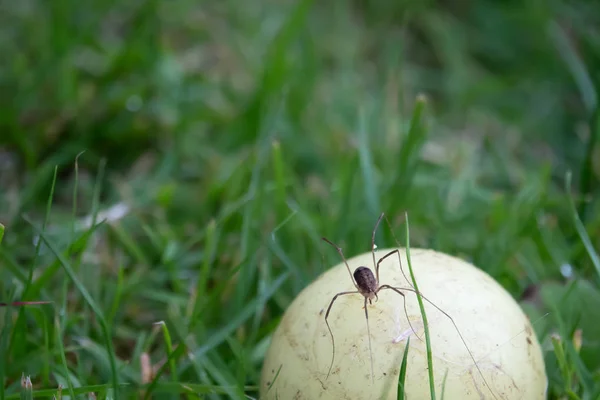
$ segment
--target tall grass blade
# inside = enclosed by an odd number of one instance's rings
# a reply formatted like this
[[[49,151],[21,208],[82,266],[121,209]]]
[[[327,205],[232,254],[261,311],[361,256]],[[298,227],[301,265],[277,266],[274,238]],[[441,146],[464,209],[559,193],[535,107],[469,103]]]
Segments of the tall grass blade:
[[[426,142],[428,132],[425,126],[424,117],[424,112],[427,102],[425,96],[421,95],[417,97],[415,106],[412,116],[408,133],[403,142],[401,147],[395,174],[396,174],[395,180],[398,186],[395,190],[398,193],[402,193],[403,198],[409,192],[415,176],[422,149]],[[395,205],[400,208],[404,208],[404,205]],[[404,201],[401,199],[396,199],[393,201]]]
[[[398,389],[397,400],[404,400],[405,388],[405,384],[407,368],[407,359],[409,351],[410,343],[410,337],[408,337],[405,348],[399,374],[398,381]]]
[[[600,277],[600,258],[593,245],[584,225],[579,217],[571,192],[571,172],[568,172],[566,176],[566,189],[569,207],[576,230],[586,250],[599,277]]]
[[[46,209],[44,220],[42,226],[42,231],[45,232],[50,215],[56,185],[57,173],[58,169],[59,168],[55,167],[49,195],[47,200]],[[30,267],[26,285],[23,294],[23,298],[26,299],[30,288],[32,284],[33,280],[33,275],[37,262],[41,248],[42,242],[41,240],[38,240],[36,246],[34,257]]]
[[[167,354],[170,355],[173,350],[172,342],[168,327],[164,321],[157,322],[161,327],[163,333]],[[173,382],[178,382],[178,376],[175,361],[172,357],[169,361],[169,369],[170,367]]]
[[[72,399],[76,399],[73,385],[71,381],[67,362],[65,352],[63,341],[63,332],[61,327],[59,318],[56,315],[55,322],[56,344],[60,358],[65,380],[67,384],[68,391]]]
[[[433,366],[431,344],[431,340],[429,332],[429,328],[422,298],[421,298],[416,279],[415,278],[411,262],[410,253],[410,238],[408,213],[405,211],[406,233],[406,255],[410,274],[412,283],[417,294],[417,298],[421,314],[423,320],[425,337],[426,341],[427,355],[428,371],[431,400],[435,400],[436,396],[435,391],[434,375]]]
[[[360,166],[362,174],[364,190],[363,191],[369,215],[374,216],[380,212],[380,197],[379,195],[375,171],[375,167],[370,149],[368,137],[369,137],[366,112],[363,107],[361,108],[359,114],[358,140],[359,144],[359,154]]]

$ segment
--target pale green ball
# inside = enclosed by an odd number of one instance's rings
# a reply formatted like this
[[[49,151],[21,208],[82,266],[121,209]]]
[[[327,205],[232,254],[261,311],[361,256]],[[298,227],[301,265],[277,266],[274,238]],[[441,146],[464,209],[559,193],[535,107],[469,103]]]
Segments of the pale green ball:
[[[406,310],[415,334],[408,323],[401,295],[390,290],[382,290],[378,295],[378,300],[368,307],[373,363],[373,378],[362,294],[340,295],[333,306],[328,320],[335,337],[335,358],[330,376],[326,379],[332,356],[332,341],[324,319],[329,304],[336,293],[355,290],[346,266],[342,262],[326,272],[300,293],[290,306],[274,334],[263,365],[260,390],[260,399],[379,399],[387,391],[386,399],[397,399],[397,384],[401,363],[408,337],[410,337],[405,393],[409,400],[430,398],[424,327],[415,292],[405,291]],[[452,317],[477,363],[478,369],[449,318],[424,301],[431,336],[436,394],[441,399],[442,385],[445,377],[444,399],[519,399],[534,400],[546,398],[547,380],[541,348],[529,320],[509,293],[487,274],[461,259],[430,250],[411,249],[411,261],[421,293]],[[383,261],[380,268],[380,283],[402,288],[412,288],[402,275],[397,255]],[[347,260],[353,273],[358,266],[367,266],[374,271],[371,252]],[[403,270],[410,281],[404,249],[400,249]],[[383,249],[376,252],[377,259],[393,249]]]

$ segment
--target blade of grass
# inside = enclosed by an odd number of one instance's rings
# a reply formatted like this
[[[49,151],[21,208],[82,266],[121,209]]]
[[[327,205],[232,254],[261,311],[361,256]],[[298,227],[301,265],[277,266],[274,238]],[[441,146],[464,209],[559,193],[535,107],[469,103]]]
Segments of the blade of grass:
[[[90,298],[99,297],[101,279],[98,268],[90,268],[81,270],[81,265],[84,255],[87,251],[87,241],[81,251],[74,255],[68,254],[71,259],[71,269],[82,278],[82,287],[86,287],[88,293]],[[75,180],[73,189],[73,193],[71,223],[71,231],[70,240],[74,240],[76,236],[77,222],[78,198],[78,191],[80,190],[79,173],[79,159],[85,153],[85,149],[77,155],[75,159]],[[105,161],[101,158],[98,168],[94,183],[92,198],[92,218],[89,227],[96,226],[100,191],[104,172]],[[84,318],[81,331],[88,335],[91,330],[92,318]],[[65,279],[63,288],[64,292],[63,299],[66,301],[70,285],[70,281]],[[84,304],[81,311],[82,315],[90,315],[89,305]],[[106,320],[103,315],[104,321],[107,325],[107,331],[110,332],[110,320]],[[83,366],[79,363],[78,367],[80,370],[78,374],[83,373]],[[91,234],[88,238],[93,240]],[[83,282],[87,282],[87,286]],[[64,308],[66,310],[66,303]]]
[[[4,400],[5,396],[5,386],[6,366],[6,362],[8,358],[9,353],[8,344],[8,340],[10,333],[11,324],[10,311],[5,311],[4,318],[3,329],[0,330],[0,392],[0,400]]]
[[[96,173],[95,181],[92,198],[92,215],[91,226],[96,225],[98,219],[98,215],[100,208],[100,197],[102,184],[104,177],[105,170],[106,164],[106,159],[102,158],[100,161],[97,174]]]
[[[20,195],[19,207],[18,208],[20,212],[23,212],[25,207],[31,202],[38,197],[41,189],[50,181],[56,165],[62,165],[68,161],[61,156],[56,157],[52,157],[52,159],[36,169],[36,173],[32,177],[33,180],[23,187],[23,190]],[[15,217],[10,221],[9,226],[17,222],[19,213],[15,213]]]
[[[43,361],[41,369],[42,380],[42,384],[49,387],[50,381],[50,375],[51,365],[53,361],[51,347],[50,343],[51,343],[50,337],[52,328],[52,319],[43,315],[39,318],[42,321],[43,333]]]
[[[274,293],[283,283],[290,274],[286,272],[277,278],[269,288],[260,296],[254,299],[249,303],[223,327],[215,332],[198,348],[192,353],[191,357],[200,357],[224,341],[236,329],[245,321],[252,316],[256,307],[263,302],[272,297]],[[165,369],[167,365],[166,363],[156,374],[152,383],[146,394],[146,399],[150,394],[152,389]],[[170,357],[179,357],[188,346],[179,345]],[[185,370],[188,366],[185,364],[181,366],[180,371]]]
[[[595,250],[586,229],[578,215],[576,207],[571,194],[571,172],[567,172],[566,177],[566,188],[568,203],[575,228],[586,250],[599,277],[600,277],[600,258],[598,254]]]
[[[257,209],[261,194],[259,188],[261,179],[262,161],[265,157],[265,150],[258,146],[255,150],[255,158],[248,191],[254,193],[253,201],[250,201],[244,208],[242,216],[242,227],[240,249],[240,259],[247,259],[249,252],[249,248],[252,235],[251,234],[252,222]],[[249,291],[247,283],[252,282],[255,269],[253,265],[246,268],[241,269],[239,275],[239,281],[246,283],[242,285],[236,285],[235,296],[235,305],[237,309],[242,306]]]
[[[73,385],[69,377],[69,372],[65,352],[63,341],[63,334],[60,323],[59,318],[55,316],[56,343],[58,348],[58,352],[60,357],[61,363],[63,369],[64,377],[67,383],[67,387],[69,391],[71,398],[76,399]]]
[[[39,256],[41,248],[42,240],[37,240],[34,256],[30,267],[26,285],[25,286],[23,294],[23,298],[26,299],[30,288],[33,282],[33,275]],[[57,172],[58,168],[55,166],[54,172],[51,184],[50,192],[47,200],[45,216],[42,225],[42,231],[46,232],[47,224],[49,219],[53,201],[55,188],[56,186]]]
[[[299,212],[296,210],[292,210],[292,212],[271,231],[270,239],[267,243],[267,245],[272,252],[279,258],[290,274],[294,275],[296,280],[302,282],[306,282],[307,277],[302,268],[298,268],[296,264],[289,258],[279,243],[277,232],[293,218]],[[298,285],[295,289],[301,289]]]
[[[72,205],[71,228],[71,240],[74,240],[75,234],[76,225],[77,209],[78,193],[79,183],[79,157],[82,156],[85,150],[77,154],[75,158],[74,167],[74,181],[72,199]]]
[[[364,108],[361,108],[359,114],[359,121],[358,136],[359,146],[358,146],[360,166],[363,178],[364,192],[365,199],[367,206],[369,215],[374,216],[380,213],[380,198],[377,185],[372,156],[368,140],[368,132],[366,117]]]
[[[49,301],[15,301],[7,303],[5,302],[0,303],[0,306],[9,307],[19,307],[18,316],[13,328],[11,337],[8,346],[11,350],[13,360],[14,359],[24,357],[27,352],[27,336],[23,334],[27,327],[26,313],[32,316],[41,324],[44,324],[46,320],[43,311],[36,315],[37,314],[32,313],[31,306],[40,305],[46,305],[54,302]]]
[[[571,366],[567,360],[562,340],[559,334],[555,334],[551,336],[551,342],[554,350],[554,354],[556,358],[561,375],[564,381],[565,392],[572,388],[572,377],[574,372],[571,367]]]
[[[119,243],[123,250],[127,252],[138,264],[146,266],[150,265],[151,263],[142,248],[138,244],[135,239],[131,237],[130,233],[125,229],[118,223],[108,225],[111,233],[114,233]]]
[[[346,169],[343,174],[340,193],[341,197],[339,201],[341,205],[339,215],[341,216],[345,216],[349,215],[353,203],[354,197],[352,194],[356,175],[356,171],[359,166],[360,158],[356,154],[352,154],[351,159],[345,163]],[[336,231],[334,237],[346,237],[350,224],[348,218],[338,218],[339,223],[336,224]]]
[[[275,292],[285,281],[289,275],[289,273],[285,272],[277,278],[265,292],[259,297],[252,300],[236,315],[231,318],[227,324],[215,332],[197,349],[193,353],[193,357],[200,357],[224,341],[228,335],[240,326],[245,321],[253,315],[254,309],[264,301],[272,296]]]
[[[410,341],[410,337],[408,337],[405,348],[401,365],[398,381],[398,391],[397,396],[398,400],[404,400],[404,392],[406,376],[407,368],[407,358],[409,350]]]
[[[580,175],[580,181],[581,187],[580,191],[584,197],[593,196],[592,189],[598,181],[594,172],[595,155],[597,149],[600,144],[600,106],[597,105],[596,108],[590,118],[589,127],[590,125],[590,135],[586,147],[586,153],[582,163]],[[584,220],[588,219],[590,206],[588,202],[582,202],[578,211]]]
[[[578,353],[574,348],[570,341],[564,340],[563,343],[565,353],[571,363],[574,371],[580,383],[583,387],[585,393],[591,393],[594,386],[593,381],[593,376],[581,359]],[[568,333],[568,329],[558,309],[554,305],[552,308],[552,313],[557,323],[559,331],[562,337],[569,337]]]
[[[34,272],[37,266],[42,245],[42,241],[38,240],[35,247],[35,252],[28,269],[28,274],[21,297],[23,301],[19,302],[13,302],[13,305],[17,305],[48,304],[53,302],[45,301],[32,301],[33,297],[29,297],[31,292],[33,281]],[[21,333],[27,331],[27,325],[26,312],[25,308],[21,308],[18,314],[11,342],[11,346],[13,350],[13,354],[19,354],[19,351],[25,351],[26,345],[24,341],[26,337]],[[42,224],[42,231],[46,231],[52,207],[57,180],[57,175],[58,167],[55,165],[49,193],[46,204],[46,208],[44,218]],[[47,317],[42,312],[36,319],[44,325],[48,324]],[[47,346],[44,351],[48,351]]]
[[[279,374],[283,366],[283,364],[281,364],[278,369],[274,377],[272,382],[270,382],[267,389],[267,393],[271,390],[278,377]]]
[[[224,205],[223,207],[215,219],[217,225],[226,225],[228,219],[233,215],[240,213],[240,210],[244,209],[248,203],[252,201],[254,197],[254,191],[247,191],[242,197]],[[182,255],[192,249],[205,238],[207,229],[205,229],[187,239],[183,244],[181,248]]]
[[[124,269],[122,265],[120,265],[116,268],[118,268],[117,279],[117,283],[115,291],[113,298],[112,305],[109,310],[108,315],[108,321],[114,321],[116,315],[119,308],[120,302],[122,297],[124,282]]]
[[[448,373],[448,371],[450,370],[446,369],[443,379],[442,383],[441,394],[441,400],[444,400],[445,396],[445,390]]]
[[[160,325],[163,333],[167,354],[171,354],[173,350],[171,336],[165,322],[161,321],[155,324]],[[169,362],[169,366],[171,373],[173,382],[178,382],[178,376],[176,367],[175,360],[171,358]]]
[[[277,210],[277,219],[279,220],[284,218],[284,216],[288,211],[286,200],[286,186],[284,162],[283,159],[280,142],[278,141],[272,141],[272,159],[275,183],[276,201],[275,209]]]
[[[240,136],[247,140],[255,140],[261,133],[265,131],[268,124],[266,113],[269,108],[276,108],[271,105],[280,98],[285,87],[293,72],[289,62],[290,49],[294,47],[293,42],[296,37],[305,32],[305,23],[314,0],[300,0],[280,26],[265,53],[263,66],[257,89],[247,107],[241,120],[244,124]]]
[[[90,393],[103,394],[110,390],[110,386],[107,384],[102,384],[100,385],[95,385],[83,386],[72,389],[75,395],[89,394]],[[57,396],[57,389],[43,389],[34,391],[33,394],[35,399],[42,398],[52,398],[53,396]],[[9,395],[5,397],[6,400],[17,400],[21,397],[19,393]],[[119,386],[123,388],[131,387],[131,385],[126,383],[121,383]],[[188,386],[188,384],[180,383],[179,386]],[[195,383],[190,385],[195,386]]]
[[[45,288],[49,286],[50,279],[54,276],[59,269],[61,265],[59,260],[56,260],[42,272],[39,278],[32,284],[30,292],[31,297],[36,297],[43,293]],[[94,232],[103,224],[100,223],[83,232],[81,236],[77,240],[70,244],[68,248],[63,253],[65,256],[81,250],[81,249],[86,247],[89,239]]]
[[[572,38],[565,31],[557,21],[552,21],[548,29],[551,36],[555,43],[558,52],[567,66],[579,90],[581,98],[588,114],[590,133],[586,147],[586,153],[581,163],[580,171],[580,191],[583,196],[590,196],[594,181],[594,153],[597,146],[600,141],[600,108],[598,104],[598,91],[594,82],[594,78],[590,75],[590,71],[580,53],[580,49],[572,42]],[[589,208],[587,202],[581,202],[578,209],[578,213],[583,220],[587,220]]]
[[[234,382],[237,383],[238,387],[243,391],[243,383],[247,382],[249,373],[253,369],[248,360],[249,357],[248,352],[244,345],[248,343],[254,343],[255,339],[254,338],[250,341],[244,341],[247,343],[242,343],[242,342],[233,337],[229,336],[226,339],[236,365],[235,371],[232,371],[232,376],[235,376]],[[226,367],[224,360],[219,360]]]
[[[0,248],[0,259],[2,262],[2,266],[8,270],[13,276],[17,280],[24,285],[26,284],[27,278],[23,272],[22,273],[22,268],[14,258],[14,257],[1,247]]]
[[[259,271],[260,275],[257,286],[257,290],[259,298],[267,290],[272,279],[273,273],[272,269],[271,254],[266,255],[267,259],[259,265]],[[252,324],[252,326],[248,340],[252,342],[256,341],[265,307],[266,307],[266,301],[256,307]],[[269,243],[273,243],[277,247],[277,242],[276,233],[282,229],[289,221],[297,215],[297,210],[293,210],[283,220],[272,230]],[[280,253],[283,253],[283,249],[277,248]],[[292,269],[289,273],[293,273]]]
[[[118,379],[115,356],[112,343],[112,336],[102,311],[75,273],[70,264],[60,251],[56,247],[52,241],[31,221],[25,217],[25,219],[32,227],[59,261],[64,270],[83,297],[96,316],[101,326],[111,366],[112,374],[112,381],[115,392],[115,397],[117,400],[119,395],[118,386]],[[93,229],[94,224],[91,229]]]
[[[584,62],[578,53],[579,49],[574,46],[568,35],[564,30],[556,21],[552,21],[548,26],[549,32],[556,45],[558,52],[566,64],[580,92],[581,97],[587,111],[591,113],[596,109],[598,101],[597,94],[594,83]]]
[[[73,340],[78,344],[78,349],[80,354],[87,353],[90,357],[91,362],[97,371],[109,371],[110,376],[111,366],[109,354],[108,356],[106,345],[101,342],[96,342],[92,337],[77,337]],[[116,366],[121,378],[125,381],[136,381],[138,378],[137,371],[124,361],[117,359],[116,362]]]
[[[187,393],[202,394],[226,394],[235,386],[225,386],[201,384],[196,383],[178,382],[161,382],[156,385],[157,392]],[[244,386],[244,391],[255,391],[259,388],[255,386]]]
[[[151,394],[159,384],[159,379],[164,373],[167,368],[169,368],[171,361],[177,360],[183,355],[187,352],[187,345],[181,344],[176,347],[174,351],[169,354],[166,361],[162,366],[155,374],[152,381],[146,386],[145,394],[143,399],[148,399]]]
[[[425,312],[423,301],[420,295],[420,292],[414,274],[411,262],[410,253],[410,238],[408,213],[405,211],[406,235],[406,256],[412,283],[417,294],[417,298],[423,322],[426,342],[428,370],[430,391],[431,400],[436,400],[435,390],[433,363],[432,358],[431,341],[426,313]]]
[[[236,380],[222,362],[219,362],[219,357],[217,353],[213,353],[204,355],[198,358],[194,357],[194,362],[201,364],[206,371],[221,387],[226,388],[226,393],[229,399],[240,400],[244,399],[243,387],[230,384]]]
[[[230,283],[226,280],[221,280],[217,283],[211,289],[211,295],[207,298],[205,298],[205,301],[201,303],[201,307],[197,311],[197,315],[201,315],[212,306],[217,306],[219,300],[227,288]],[[188,303],[188,310],[186,313],[186,318],[189,319],[193,317],[193,307],[196,303],[196,300],[194,296],[198,296],[198,294],[196,293],[190,297],[190,303]],[[229,275],[233,276],[239,272],[244,266],[244,265],[249,264],[249,261],[245,261],[240,263],[229,271]],[[194,325],[202,321],[199,318],[194,324]],[[172,297],[168,297],[172,301]],[[256,258],[256,255],[252,256]]]
[[[189,330],[192,330],[200,317],[201,306],[206,302],[207,286],[210,273],[210,269],[216,249],[217,237],[215,220],[211,220],[207,226],[205,246],[203,255],[204,257],[196,287],[196,300],[189,326]]]
[[[427,139],[428,132],[424,125],[424,119],[423,115],[427,101],[424,95],[418,95],[410,123],[408,133],[401,146],[397,164],[395,181],[399,187],[395,190],[404,195],[399,199],[394,199],[395,202],[399,201],[403,202],[412,184],[420,157],[421,151]],[[396,204],[394,205],[401,209],[405,208],[406,204]]]
[[[396,382],[392,379],[387,379],[385,383],[381,393],[379,397],[381,399],[387,399],[391,390],[395,384],[397,389],[397,399],[404,399],[404,393],[406,376],[407,368],[407,359],[409,350],[410,340],[410,336],[407,340],[406,345],[402,354],[398,354],[397,360],[395,362],[401,366],[397,381]]]

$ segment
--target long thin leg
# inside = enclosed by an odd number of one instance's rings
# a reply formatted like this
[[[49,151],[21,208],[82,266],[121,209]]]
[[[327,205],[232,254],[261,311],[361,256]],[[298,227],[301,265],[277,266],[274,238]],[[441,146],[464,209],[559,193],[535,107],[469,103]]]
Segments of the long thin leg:
[[[406,299],[405,294],[400,291],[397,289],[389,285],[385,284],[386,285],[381,285],[378,290],[378,292],[384,289],[390,289],[401,295],[403,299],[403,305],[406,317],[409,325],[411,329],[417,338],[422,341],[422,337],[421,339],[412,325],[409,318],[406,306]]]
[[[332,355],[331,363],[328,371],[326,379],[328,379],[329,376],[334,362],[335,354],[335,345],[334,336],[331,329],[327,319],[331,310],[332,307],[335,301],[338,297],[343,295],[361,293],[358,291],[349,291],[345,292],[341,292],[335,295],[330,303],[326,312],[325,319],[325,321],[331,336],[333,348]],[[366,296],[365,298],[365,308],[366,306]]]
[[[343,260],[346,266],[354,286],[358,289],[359,289],[357,284],[355,281],[349,266],[341,248],[326,238],[322,236],[322,240],[326,242],[336,249],[339,254]]]
[[[369,321],[368,317],[367,298],[365,295],[364,301],[364,305],[365,313],[367,328],[368,337],[369,351],[370,357],[371,373],[372,383],[374,383],[374,373],[373,360],[373,356],[371,344],[371,338]]]
[[[497,399],[497,397],[492,390],[481,370],[473,354],[469,348],[465,340],[453,318],[449,314],[443,310],[430,300],[424,296],[419,292],[411,288],[396,288],[389,285],[383,285],[378,289],[380,290],[385,288],[393,290],[398,293],[405,297],[401,290],[410,291],[414,293],[419,296],[426,301],[443,314],[448,318],[449,318],[458,334],[463,344],[467,350],[475,366],[483,380],[486,386],[494,398]]]
[[[400,254],[398,249],[397,249],[388,253],[379,259],[376,265],[376,277],[379,282],[379,267],[382,261],[388,257],[394,254],[397,254],[398,256],[399,263],[401,272],[403,276],[409,285],[412,287],[411,283],[410,282],[404,272],[402,266]]]
[[[383,260],[389,256],[394,253],[398,253],[398,259],[400,267],[401,272],[403,276],[406,280],[408,284],[412,287],[412,285],[404,272],[402,265],[401,258],[400,254],[398,250],[394,250],[383,257],[379,259],[376,268],[377,279],[378,279],[378,275],[379,265]],[[396,244],[396,246],[399,246],[399,243],[396,237],[392,228],[392,225],[386,215],[385,219],[389,229]]]
[[[384,213],[382,212],[379,217],[377,221],[373,230],[372,235],[371,249],[373,260],[373,266],[377,265],[376,264],[375,251],[375,238],[378,227],[381,221],[384,216]],[[377,284],[379,284],[379,278],[378,273],[376,277],[377,281]]]

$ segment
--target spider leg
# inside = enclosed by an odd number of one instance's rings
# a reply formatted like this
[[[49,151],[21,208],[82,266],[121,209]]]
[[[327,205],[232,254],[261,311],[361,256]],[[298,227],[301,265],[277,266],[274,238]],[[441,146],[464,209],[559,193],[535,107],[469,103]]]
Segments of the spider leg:
[[[479,366],[473,354],[467,344],[457,325],[452,317],[448,313],[443,310],[430,300],[423,295],[418,291],[412,288],[396,288],[389,285],[383,285],[378,289],[380,290],[385,288],[390,289],[400,294],[405,298],[405,295],[399,290],[403,290],[412,292],[419,296],[426,301],[443,314],[450,320],[459,336],[462,342],[470,356],[485,385],[495,399],[499,399],[492,390],[484,375]],[[404,302],[405,308],[406,312],[406,302]],[[410,320],[409,323],[410,326]]]
[[[408,283],[408,285],[412,287],[411,281],[406,276],[403,269],[399,250],[397,248],[384,256],[384,257],[380,258],[376,266],[376,278],[379,283],[379,264],[386,258],[395,253],[398,255],[398,259],[400,267],[401,273]],[[400,245],[395,235],[391,224],[388,218],[382,214],[382,217],[384,217],[387,224],[394,240],[397,246]],[[406,211],[405,213],[405,219],[406,217]]]
[[[382,212],[379,217],[372,232],[372,236],[371,249],[373,259],[373,263],[374,267],[376,265],[375,250],[375,238],[378,227],[381,221],[384,216],[384,213]],[[379,280],[377,275],[377,281],[379,284]]]
[[[376,268],[376,277],[378,284],[379,282],[379,267],[383,260],[394,254],[397,254],[398,256],[399,263],[401,272],[403,276],[408,283],[412,287],[410,283],[410,281],[405,274],[402,267],[402,264],[399,250],[397,249],[388,253],[382,257],[377,261]]]
[[[331,372],[334,361],[335,355],[335,345],[334,336],[331,329],[327,319],[334,303],[336,299],[340,296],[350,294],[352,294],[361,293],[357,291],[347,291],[345,292],[341,292],[335,295],[332,299],[330,303],[326,312],[325,319],[325,321],[331,336],[333,348],[332,355],[331,363],[326,378],[327,380]],[[366,296],[365,298],[365,308],[366,306]]]
[[[379,291],[383,289],[389,289],[394,291],[402,296],[403,300],[403,305],[406,317],[409,325],[411,329],[415,335],[419,340],[423,341],[423,339],[418,335],[416,331],[412,325],[408,316],[408,314],[406,306],[406,299],[405,294],[400,291],[400,289],[398,289],[389,285],[385,284],[386,285],[381,285],[378,290]]]
[[[367,328],[370,359],[371,369],[371,373],[372,383],[374,383],[374,375],[373,360],[373,356],[371,344],[371,338],[369,321],[368,316],[367,302],[367,298],[365,295],[364,305]]]
[[[322,236],[322,240],[326,242],[336,249],[336,250],[343,260],[344,263],[348,271],[354,286],[355,286],[358,291],[359,288],[355,280],[350,268],[341,248],[326,238]]]

